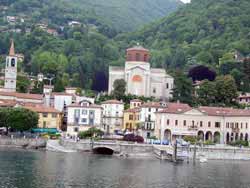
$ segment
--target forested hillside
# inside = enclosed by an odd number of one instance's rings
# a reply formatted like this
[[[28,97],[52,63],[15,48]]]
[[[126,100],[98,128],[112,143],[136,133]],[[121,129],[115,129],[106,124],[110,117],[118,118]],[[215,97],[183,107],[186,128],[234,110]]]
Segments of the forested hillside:
[[[169,68],[184,67],[189,67],[195,64],[205,64],[214,67],[219,64],[219,59],[228,53],[237,50],[244,55],[250,53],[250,0],[192,0],[192,3],[184,6],[174,13],[167,17],[153,24],[148,25],[140,31],[117,37],[117,41],[120,41],[121,44],[128,43],[132,41],[139,41],[149,48],[153,50],[153,57],[152,61],[155,66],[164,66]]]
[[[109,23],[115,28],[120,31],[133,31],[137,29],[141,26],[147,23],[154,21],[163,17],[171,13],[176,10],[180,6],[183,4],[180,0],[64,0],[62,1],[70,3],[86,10],[94,10],[98,16],[102,17],[105,21]]]

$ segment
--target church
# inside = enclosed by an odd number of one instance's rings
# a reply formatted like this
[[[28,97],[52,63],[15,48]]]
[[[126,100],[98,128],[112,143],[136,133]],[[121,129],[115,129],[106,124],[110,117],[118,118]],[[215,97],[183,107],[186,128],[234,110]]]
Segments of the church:
[[[151,68],[150,61],[149,63],[150,57],[150,51],[138,45],[133,47],[126,50],[126,58],[125,67],[121,67],[111,66],[109,68],[109,95],[113,90],[113,85],[116,79],[124,79],[127,84],[126,90],[126,94],[130,94],[140,96],[150,97],[154,97],[159,99],[168,100],[172,98],[172,90],[174,86],[174,80],[172,76],[168,75],[164,69],[155,68]]]

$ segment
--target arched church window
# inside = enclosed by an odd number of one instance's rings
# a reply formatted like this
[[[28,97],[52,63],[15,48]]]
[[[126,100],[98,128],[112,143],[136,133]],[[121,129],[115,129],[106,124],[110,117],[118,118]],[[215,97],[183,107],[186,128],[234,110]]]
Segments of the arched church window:
[[[132,81],[135,82],[142,82],[142,77],[139,75],[135,75],[134,77],[133,75]]]
[[[140,61],[140,54],[138,53],[136,53],[136,61]]]
[[[15,67],[15,58],[12,58],[11,61],[11,67]]]

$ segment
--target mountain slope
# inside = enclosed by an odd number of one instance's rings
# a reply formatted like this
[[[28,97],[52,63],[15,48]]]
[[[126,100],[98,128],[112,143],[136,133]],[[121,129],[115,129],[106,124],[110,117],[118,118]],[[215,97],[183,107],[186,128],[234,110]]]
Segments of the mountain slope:
[[[213,66],[219,63],[219,59],[225,54],[232,51],[237,50],[246,55],[250,52],[250,23],[249,19],[250,15],[250,0],[192,0],[192,3],[185,5],[177,11],[165,18],[148,26],[137,32],[128,35],[124,35],[117,37],[117,40],[125,46],[124,41],[128,44],[129,42],[134,41],[143,43],[147,47],[153,49],[153,57],[152,61],[155,66],[178,67],[183,67],[184,65],[201,64],[209,64]]]
[[[129,31],[138,29],[142,25],[163,17],[176,10],[179,6],[183,4],[180,0],[64,0],[65,2],[69,2],[73,5],[75,5],[86,10],[94,10],[96,14],[112,24],[113,27],[120,31]]]

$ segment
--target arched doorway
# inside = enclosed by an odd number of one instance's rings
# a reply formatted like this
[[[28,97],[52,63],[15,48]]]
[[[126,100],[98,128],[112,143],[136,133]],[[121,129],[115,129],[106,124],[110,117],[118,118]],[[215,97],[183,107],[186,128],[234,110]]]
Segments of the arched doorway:
[[[245,141],[248,141],[248,133],[246,133],[245,136]]]
[[[208,141],[212,141],[212,132],[208,131],[209,132],[206,132],[205,136],[205,140]]]
[[[226,143],[228,144],[230,141],[230,134],[231,133],[227,132],[226,137]]]
[[[167,129],[166,129],[164,132],[164,140],[172,141],[171,140],[171,135],[172,137],[171,130]]]
[[[219,132],[215,132],[214,135],[214,143],[215,143],[219,144],[220,142],[220,133]]]
[[[204,141],[204,132],[202,131],[198,131],[198,140]]]
[[[231,133],[231,137],[230,141],[234,141],[234,133]]]
[[[244,137],[242,132],[240,135],[240,140],[243,141]]]
[[[237,132],[235,135],[235,141],[238,141],[239,137],[239,134]]]

